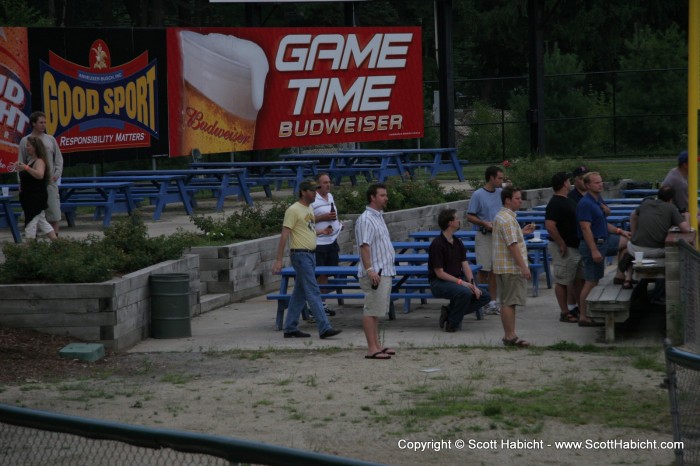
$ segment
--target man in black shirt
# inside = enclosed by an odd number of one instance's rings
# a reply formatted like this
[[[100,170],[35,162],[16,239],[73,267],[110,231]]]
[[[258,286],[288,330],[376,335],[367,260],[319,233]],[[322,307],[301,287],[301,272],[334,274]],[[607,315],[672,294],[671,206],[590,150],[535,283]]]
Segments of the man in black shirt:
[[[552,186],[554,194],[547,205],[545,215],[545,226],[548,232],[550,240],[548,248],[553,260],[555,287],[555,293],[560,309],[560,322],[578,323],[577,313],[567,305],[567,296],[571,290],[573,296],[580,296],[581,281],[575,279],[582,259],[578,250],[579,242],[576,226],[576,203],[569,192],[571,188],[570,175],[565,172],[558,172],[552,176]],[[572,192],[578,192],[575,188]]]
[[[465,314],[476,312],[490,301],[490,295],[476,286],[471,269],[466,259],[466,248],[460,239],[452,236],[460,227],[460,220],[454,209],[446,209],[439,212],[438,223],[442,234],[433,240],[429,248],[429,260],[428,264],[430,285],[432,294],[436,297],[450,300],[449,306],[442,306],[439,322],[441,328],[445,327],[445,331],[454,332],[459,328]]]

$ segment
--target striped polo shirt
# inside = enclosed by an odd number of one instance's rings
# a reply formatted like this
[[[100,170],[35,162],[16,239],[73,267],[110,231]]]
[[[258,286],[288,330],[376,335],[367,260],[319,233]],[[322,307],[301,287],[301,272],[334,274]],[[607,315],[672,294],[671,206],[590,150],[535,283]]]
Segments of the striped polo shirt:
[[[391,240],[389,232],[381,212],[367,206],[366,209],[357,220],[355,226],[355,235],[358,247],[358,254],[360,247],[364,244],[370,245],[371,266],[376,273],[382,270],[381,276],[394,276],[396,273],[394,262],[395,258],[395,252]],[[358,263],[358,277],[365,277],[367,274],[365,269],[371,267],[365,263],[364,265],[361,260]]]

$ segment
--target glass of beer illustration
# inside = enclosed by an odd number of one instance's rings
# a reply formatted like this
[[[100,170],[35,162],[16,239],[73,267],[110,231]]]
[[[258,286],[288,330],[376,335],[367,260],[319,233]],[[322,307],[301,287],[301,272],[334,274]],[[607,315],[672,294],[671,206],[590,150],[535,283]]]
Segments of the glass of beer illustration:
[[[180,36],[184,85],[182,124],[182,154],[189,154],[194,148],[207,153],[253,150],[256,119],[263,102],[265,81],[269,66],[263,49],[253,42],[228,35],[214,33],[205,35],[189,31],[181,31]]]

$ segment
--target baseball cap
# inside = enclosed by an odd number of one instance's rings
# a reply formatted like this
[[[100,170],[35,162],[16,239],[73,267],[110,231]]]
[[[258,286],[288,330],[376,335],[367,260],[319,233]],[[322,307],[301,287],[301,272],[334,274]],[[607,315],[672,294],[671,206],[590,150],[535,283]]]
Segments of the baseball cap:
[[[556,172],[552,177],[552,187],[554,191],[558,191],[560,189],[564,186],[565,182],[571,178],[571,173],[563,172]]]
[[[688,161],[688,152],[687,150],[683,150],[678,156],[678,163],[687,163]]]
[[[319,187],[315,180],[306,180],[301,183],[300,183],[299,187],[300,191],[308,190],[312,190],[314,191]]]
[[[587,167],[583,166],[579,166],[574,169],[572,173],[572,176],[575,177],[581,176],[589,172],[590,171]]]

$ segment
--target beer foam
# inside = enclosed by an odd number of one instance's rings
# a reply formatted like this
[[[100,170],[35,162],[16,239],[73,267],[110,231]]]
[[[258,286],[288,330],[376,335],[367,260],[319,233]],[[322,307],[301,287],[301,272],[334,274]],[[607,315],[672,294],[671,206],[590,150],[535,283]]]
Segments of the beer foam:
[[[264,89],[266,76],[269,70],[269,65],[263,49],[256,43],[230,35],[215,33],[205,35],[189,31],[182,31],[180,35],[183,42],[188,41],[215,54],[220,58],[236,66],[242,66],[250,71],[252,108],[257,112],[262,107],[264,96]]]

